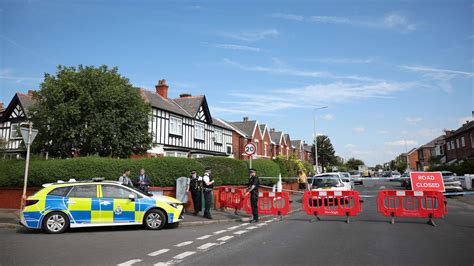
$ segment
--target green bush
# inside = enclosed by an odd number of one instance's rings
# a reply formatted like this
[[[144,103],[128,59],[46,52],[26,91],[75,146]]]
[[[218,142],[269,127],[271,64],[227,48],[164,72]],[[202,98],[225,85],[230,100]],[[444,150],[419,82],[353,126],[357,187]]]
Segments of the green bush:
[[[276,177],[278,177],[280,173],[280,168],[278,164],[270,160],[261,159],[257,159],[252,161],[252,168],[253,168],[257,170],[257,175],[260,177],[275,177],[274,179],[261,179],[260,181],[262,185],[271,186],[277,182],[278,180]],[[248,177],[249,175],[247,173],[247,180],[248,182]]]
[[[280,172],[283,178],[284,177],[288,177],[288,172],[286,167],[285,160],[283,157],[284,156],[278,156],[272,161],[274,162],[279,166]]]
[[[204,169],[208,167],[212,168],[212,175],[215,180],[215,185],[235,185],[246,184],[248,176],[248,166],[246,162],[233,159],[229,158],[219,157],[207,157],[196,159],[196,161],[200,163]],[[201,172],[197,173],[202,176],[205,173]]]

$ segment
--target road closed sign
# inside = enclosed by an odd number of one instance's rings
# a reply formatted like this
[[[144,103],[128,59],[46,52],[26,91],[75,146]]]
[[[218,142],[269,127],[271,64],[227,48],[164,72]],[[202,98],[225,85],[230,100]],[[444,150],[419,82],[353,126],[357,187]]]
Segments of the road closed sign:
[[[444,183],[441,172],[411,172],[410,175],[411,179],[412,189],[414,191],[435,191],[444,192],[445,190]]]

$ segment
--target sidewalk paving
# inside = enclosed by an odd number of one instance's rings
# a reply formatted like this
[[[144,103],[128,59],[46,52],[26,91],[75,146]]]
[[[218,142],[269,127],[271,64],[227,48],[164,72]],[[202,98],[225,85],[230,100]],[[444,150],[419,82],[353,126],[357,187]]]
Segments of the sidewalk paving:
[[[246,214],[243,210],[239,210],[237,215],[233,209],[221,209],[217,210],[211,210],[211,214],[214,219],[208,219],[203,217],[203,212],[200,212],[196,217],[191,213],[184,213],[184,220],[180,222],[180,226],[194,226],[199,225],[219,223],[235,221],[245,222],[250,221],[251,215]],[[0,209],[0,228],[20,227],[19,222],[19,209]],[[290,195],[291,205],[291,213],[301,210],[302,205],[301,200],[301,194],[296,194],[294,195]],[[270,215],[261,215],[261,219],[266,219]]]

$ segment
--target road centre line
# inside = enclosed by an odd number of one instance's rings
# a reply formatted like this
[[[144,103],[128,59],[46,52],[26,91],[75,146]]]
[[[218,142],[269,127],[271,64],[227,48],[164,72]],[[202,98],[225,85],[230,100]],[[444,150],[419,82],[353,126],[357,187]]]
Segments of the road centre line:
[[[222,230],[214,232],[215,235],[220,234],[228,231],[226,230]]]
[[[206,235],[202,236],[195,239],[202,240],[207,239],[208,238],[212,236],[213,235]]]
[[[221,241],[226,241],[233,238],[235,236],[228,235],[230,236],[225,236],[218,239],[216,240]]]
[[[216,243],[207,243],[205,244],[200,246],[196,249],[203,250],[204,250],[216,245],[218,244]]]
[[[140,259],[134,259],[118,264],[118,266],[127,266],[132,265],[134,264],[143,261]]]
[[[190,251],[186,251],[188,252],[184,252],[173,257],[174,259],[178,259],[179,260],[184,259],[184,258],[194,254],[197,252]]]
[[[153,252],[149,253],[148,256],[157,256],[165,253],[169,251],[169,249],[163,249]]]
[[[183,242],[174,246],[178,247],[182,247],[193,243],[193,241],[185,241],[187,242]]]
[[[249,231],[245,230],[242,230],[240,231],[234,232],[234,234],[240,235],[245,233]]]

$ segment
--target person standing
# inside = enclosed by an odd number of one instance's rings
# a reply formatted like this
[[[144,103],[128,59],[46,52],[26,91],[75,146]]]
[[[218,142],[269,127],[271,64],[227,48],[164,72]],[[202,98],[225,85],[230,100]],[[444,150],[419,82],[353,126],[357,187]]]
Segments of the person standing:
[[[210,213],[211,201],[212,197],[212,193],[214,185],[214,181],[211,174],[211,170],[210,168],[206,168],[205,173],[203,177],[203,188],[205,203],[205,209],[203,217],[210,219],[213,219]]]
[[[132,181],[129,176],[130,176],[130,168],[129,170],[128,168],[124,170],[122,176],[119,177],[118,181],[122,183],[122,184],[126,186],[133,187],[133,185]]]
[[[259,178],[256,174],[256,170],[254,169],[249,169],[249,173],[250,175],[248,184],[245,195],[246,196],[250,194],[250,198],[253,217],[253,218],[250,222],[250,223],[254,223],[258,222],[259,218],[258,211],[258,200],[260,181],[259,183]]]
[[[189,182],[187,188],[187,192],[191,192],[192,200],[193,201],[194,213],[192,214],[197,215],[202,209],[202,198],[201,198],[203,178],[200,176],[198,176],[196,170],[192,170],[191,172],[191,176],[189,178]]]
[[[146,193],[148,193],[148,190],[151,185],[151,181],[149,177],[145,173],[145,169],[143,168],[141,168],[138,176],[136,179],[136,184],[139,189]]]
[[[304,191],[308,189],[308,180],[306,175],[303,170],[298,170],[298,178],[299,190],[303,190]]]

